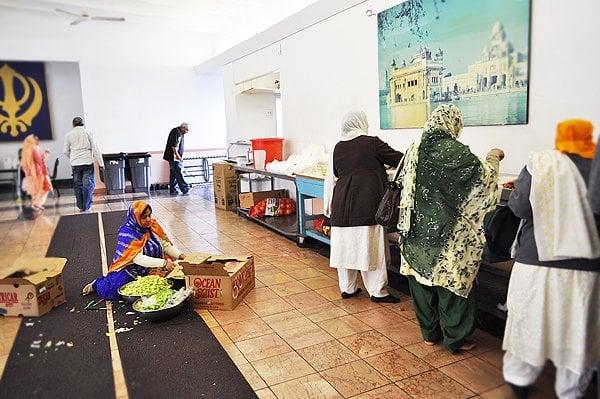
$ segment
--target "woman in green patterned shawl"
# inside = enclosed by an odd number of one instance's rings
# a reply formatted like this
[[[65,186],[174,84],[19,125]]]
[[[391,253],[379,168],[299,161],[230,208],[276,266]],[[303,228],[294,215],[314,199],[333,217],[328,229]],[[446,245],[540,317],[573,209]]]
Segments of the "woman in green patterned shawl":
[[[499,162],[504,156],[502,150],[494,149],[489,152],[484,162],[470,151],[469,147],[457,141],[463,127],[462,111],[454,105],[445,104],[437,107],[427,122],[420,142],[412,145],[406,153],[404,168],[400,175],[403,185],[400,206],[399,230],[401,235],[400,244],[402,259],[401,273],[407,276],[416,314],[426,343],[431,346],[442,340],[445,347],[451,352],[473,349],[474,345],[466,340],[475,328],[475,298],[470,293],[480,262],[485,242],[483,223],[484,216],[496,206],[498,193],[498,172]]]

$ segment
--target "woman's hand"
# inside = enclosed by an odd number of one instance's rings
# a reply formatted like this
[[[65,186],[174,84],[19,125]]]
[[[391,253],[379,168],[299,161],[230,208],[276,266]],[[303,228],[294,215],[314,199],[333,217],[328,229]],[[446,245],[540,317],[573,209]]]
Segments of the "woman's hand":
[[[165,266],[164,266],[168,271],[172,271],[176,266],[176,264],[172,261],[168,259],[165,262]]]

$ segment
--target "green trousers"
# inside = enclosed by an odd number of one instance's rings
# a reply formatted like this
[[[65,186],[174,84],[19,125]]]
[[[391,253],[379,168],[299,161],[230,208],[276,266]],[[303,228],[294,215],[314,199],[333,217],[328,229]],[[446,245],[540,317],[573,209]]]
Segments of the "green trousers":
[[[452,353],[456,353],[463,344],[465,339],[473,333],[475,326],[476,303],[473,290],[467,298],[461,297],[442,287],[430,287],[418,283],[414,277],[408,276],[409,285],[416,315],[419,322],[423,337],[427,341],[437,342],[443,339],[443,346]]]

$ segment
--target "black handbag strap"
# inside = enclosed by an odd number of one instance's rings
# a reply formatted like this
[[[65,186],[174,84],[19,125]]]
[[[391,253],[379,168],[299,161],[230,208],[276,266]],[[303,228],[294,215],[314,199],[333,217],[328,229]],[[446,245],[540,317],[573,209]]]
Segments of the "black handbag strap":
[[[404,164],[405,155],[403,155],[398,165],[392,181],[395,184],[400,173],[403,168]]]

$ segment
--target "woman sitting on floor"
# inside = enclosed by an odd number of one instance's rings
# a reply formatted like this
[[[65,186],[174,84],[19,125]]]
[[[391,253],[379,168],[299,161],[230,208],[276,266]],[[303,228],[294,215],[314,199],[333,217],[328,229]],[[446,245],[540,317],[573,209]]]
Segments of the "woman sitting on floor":
[[[169,259],[165,259],[165,256],[176,259],[184,259],[185,255],[173,245],[160,225],[152,216],[152,208],[147,202],[140,200],[132,203],[124,223],[119,230],[117,247],[107,275],[96,279],[84,287],[82,294],[86,295],[96,291],[100,297],[109,300],[114,300],[118,298],[117,290],[124,285],[132,281],[139,276],[145,276],[154,269],[166,268],[171,271],[176,265]]]

